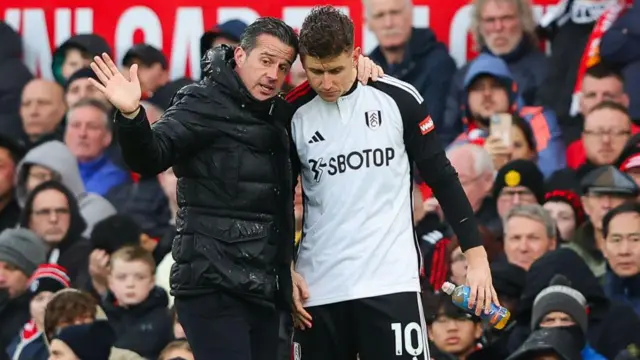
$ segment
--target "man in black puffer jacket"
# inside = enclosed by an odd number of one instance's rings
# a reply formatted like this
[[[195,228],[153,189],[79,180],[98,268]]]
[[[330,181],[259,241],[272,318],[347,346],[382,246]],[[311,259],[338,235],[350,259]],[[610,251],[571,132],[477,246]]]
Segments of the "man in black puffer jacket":
[[[179,208],[176,222],[177,234],[174,240],[172,253],[176,262],[171,271],[171,284],[179,319],[185,330],[196,359],[273,359],[277,352],[279,319],[276,304],[290,311],[292,284],[290,269],[293,249],[293,190],[287,126],[289,118],[287,112],[279,113],[276,97],[297,54],[297,38],[293,29],[277,18],[261,18],[247,28],[241,46],[231,52],[221,47],[203,57],[205,80],[182,88],[174,97],[172,105],[151,129],[143,108],[139,105],[141,93],[135,65],[130,69],[131,82],[124,79],[106,53],[91,65],[102,83],[93,82],[118,110],[115,121],[124,160],[132,170],[143,175],[153,175],[172,167],[178,179],[177,191]]]

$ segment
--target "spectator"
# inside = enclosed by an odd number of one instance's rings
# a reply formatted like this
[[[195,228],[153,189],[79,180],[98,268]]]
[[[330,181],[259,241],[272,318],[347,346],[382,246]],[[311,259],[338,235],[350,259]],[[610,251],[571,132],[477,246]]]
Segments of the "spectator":
[[[147,97],[152,96],[155,91],[169,82],[169,77],[168,62],[165,56],[159,49],[147,44],[137,44],[127,51],[122,60],[123,74],[129,74],[130,67],[134,64],[138,64],[138,78],[140,82],[143,97]]]
[[[473,0],[474,7],[471,16],[471,27],[476,46],[481,53],[485,53],[500,57],[504,61],[518,86],[518,91],[526,105],[533,105],[538,88],[547,77],[548,67],[548,61],[544,53],[540,50],[535,32],[536,25],[530,0]],[[453,126],[450,141],[462,131],[462,124],[460,120],[464,117],[461,113],[463,95],[464,91],[463,81],[469,69],[469,62],[456,72],[447,100],[446,121],[447,126],[445,132]]]
[[[578,177],[581,178],[597,166],[612,165],[618,159],[631,135],[631,121],[626,110],[623,106],[613,102],[605,101],[597,105],[585,116],[584,127],[582,136],[586,157],[586,163],[581,166],[578,170]]]
[[[21,215],[20,226],[31,230],[40,237],[48,249],[47,253],[48,263],[57,264],[67,269],[69,276],[74,287],[84,287],[88,282],[88,261],[90,250],[90,243],[81,235],[87,225],[80,215],[77,202],[71,192],[61,184],[55,181],[47,181],[37,186],[28,197]]]
[[[94,56],[99,55],[103,53],[112,54],[110,47],[104,39],[98,35],[94,34],[79,34],[71,37],[59,46],[53,53],[52,67],[54,78],[61,86],[65,84],[71,75],[78,70],[84,67],[88,67]]]
[[[161,353],[158,360],[175,360],[179,359],[184,360],[195,360],[194,356],[188,343],[186,339],[182,339],[173,341],[166,346]]]
[[[104,95],[99,91],[90,83],[89,79],[93,79],[97,80],[97,76],[91,68],[86,67],[78,70],[71,75],[65,84],[65,102],[68,109],[73,108],[77,103],[83,99],[93,99],[102,103],[106,108],[111,109],[111,105]]]
[[[32,297],[30,303],[30,312],[31,320],[26,323],[12,342],[7,349],[12,360],[47,360],[49,357],[49,351],[44,334],[44,319],[46,306],[56,292],[69,287],[70,281],[65,269],[54,264],[42,264],[34,273],[29,280],[29,290]]]
[[[604,61],[615,65],[621,67],[625,85],[625,92],[630,96],[629,111],[633,120],[640,120],[640,89],[638,89],[637,79],[640,77],[640,54],[638,51],[640,44],[638,38],[640,31],[638,24],[640,24],[640,3],[637,1],[626,1],[627,5],[632,3],[635,5],[617,14],[619,16],[607,31],[603,34],[600,44],[600,55]]]
[[[76,158],[61,141],[49,141],[29,151],[18,165],[15,180],[17,201],[23,208],[27,197],[34,188],[41,183],[50,180],[60,181],[74,194],[80,208],[81,214],[88,226],[82,236],[89,237],[94,225],[101,220],[116,213],[115,207],[100,195],[86,192],[79,170]]]
[[[92,99],[82,99],[69,110],[67,116],[67,124],[64,139],[67,146],[76,159],[86,191],[104,196],[113,187],[126,182],[130,179],[129,175],[123,170],[117,167],[108,157],[105,152],[112,140],[109,118],[109,110],[102,103]]]
[[[620,170],[628,175],[633,178],[637,185],[640,187],[640,133],[632,137],[627,143],[621,155],[616,163]]]
[[[10,137],[0,134],[0,232],[7,228],[13,228],[18,222],[20,212],[20,208],[15,198],[14,178],[16,171],[16,166],[25,154],[24,148],[21,146]]]
[[[110,259],[109,292],[102,303],[110,323],[117,332],[116,347],[131,350],[148,359],[156,359],[162,350],[173,339],[173,323],[167,307],[168,301],[166,292],[162,289],[155,286],[155,264],[151,255],[145,250],[139,247],[124,247],[112,254]]]
[[[241,20],[233,19],[217,25],[210,30],[205,32],[201,37],[200,42],[200,58],[204,57],[206,51],[218,45],[225,44],[234,46],[239,44],[241,36],[247,26],[247,24]]]
[[[517,92],[517,88],[512,76],[505,62],[499,58],[488,54],[480,54],[470,65],[463,82],[465,92],[463,101],[464,109],[462,116],[458,121],[466,124],[466,131],[459,135],[455,142],[473,142],[484,146],[485,139],[489,134],[491,117],[496,114],[503,113],[517,114],[526,120],[532,129],[538,155],[537,162],[545,177],[565,166],[564,147],[561,137],[561,133],[554,114],[540,107],[523,107],[521,98]],[[516,154],[510,153],[510,159]]]
[[[166,245],[171,245],[176,234],[176,218],[178,210],[177,195],[177,178],[172,167],[156,176],[169,202],[169,206],[171,217],[169,221],[170,226],[164,235],[159,240],[159,246],[166,247]],[[157,262],[158,266],[156,272],[156,285],[164,289],[169,292],[171,288],[170,283],[170,275],[172,267],[175,261],[171,253],[168,253],[163,259]],[[169,300],[173,305],[173,296],[170,295]]]
[[[568,330],[573,333],[576,338],[581,339],[585,339],[588,325],[587,302],[584,296],[578,291],[572,288],[569,281],[562,275],[558,275],[553,278],[548,287],[541,291],[534,300],[532,312],[531,327],[533,331],[539,328],[563,328]],[[584,340],[585,345],[581,352],[582,360],[606,360],[603,356],[599,354]]]
[[[564,169],[556,172],[548,179],[545,185],[546,191],[543,207],[547,210],[554,220],[558,231],[558,242],[563,243],[567,242],[574,236],[575,230],[585,222],[585,215],[579,195],[578,194],[576,173],[569,169]]]
[[[72,325],[89,324],[97,320],[107,320],[103,310],[98,305],[95,298],[89,294],[75,289],[65,289],[56,293],[50,301],[45,312],[45,334],[47,343],[51,342],[55,335],[65,328]],[[145,360],[132,351],[111,347],[111,353],[110,360]]]
[[[535,261],[546,253],[555,249],[557,245],[556,232],[555,224],[553,219],[540,204],[529,204],[527,205],[521,205],[511,208],[504,219],[505,226],[504,237],[504,251],[508,262],[528,270],[533,263]]]
[[[0,351],[0,359],[5,360],[8,353],[4,351],[14,337],[29,319],[29,306],[31,295],[28,291],[28,280],[40,265],[46,262],[46,248],[40,239],[33,233],[25,229],[6,229],[0,233]]]
[[[15,139],[23,138],[24,134],[19,114],[21,94],[23,87],[34,77],[22,61],[23,49],[22,39],[18,33],[9,25],[5,21],[0,21],[0,41],[3,45],[0,49],[0,76],[3,80],[0,86],[0,125],[3,123],[1,133]]]
[[[594,350],[608,359],[612,359],[630,344],[640,341],[640,320],[629,306],[609,301],[599,282],[582,259],[573,251],[561,248],[555,251],[549,252],[533,263],[526,275],[525,287],[520,300],[518,311],[513,315],[516,319],[516,325],[509,337],[509,351],[513,352],[521,345],[531,332],[530,326],[533,304],[536,297],[544,288],[548,287],[554,276],[561,274],[569,280],[573,288],[583,294],[589,305],[589,311],[587,331],[587,341]]]
[[[622,173],[613,166],[606,166],[597,168],[585,176],[581,183],[582,191],[582,205],[589,218],[576,232],[574,236],[566,246],[577,252],[590,268],[596,277],[600,279],[605,273],[606,263],[601,251],[604,243],[604,237],[602,231],[602,219],[608,211],[628,201],[633,201],[640,192],[640,190],[630,177]]]
[[[64,92],[62,87],[54,82],[41,79],[33,79],[23,88],[20,109],[20,114],[24,131],[27,136],[26,142],[29,149],[45,141],[56,139],[61,139],[63,128],[62,123],[66,109],[64,101]]]
[[[500,219],[503,219],[510,210],[517,205],[536,204],[542,203],[544,198],[544,183],[543,176],[537,166],[533,162],[525,160],[516,160],[506,164],[498,172],[493,185],[492,194],[497,203],[497,209]]]
[[[510,137],[510,144],[506,145],[502,137],[491,135],[488,136],[484,143],[484,148],[490,155],[493,161],[495,169],[499,169],[509,161],[521,159],[536,162],[538,157],[537,155],[536,144],[533,132],[530,126],[526,121],[516,114],[512,116],[512,123]]]
[[[559,328],[543,328],[533,332],[527,339],[507,360],[547,360],[551,359],[558,360],[580,360],[587,359],[582,356],[581,350],[584,345],[584,338],[581,338],[567,329]]]
[[[66,327],[53,337],[50,348],[51,355],[49,360],[83,360],[87,359],[96,360],[107,360],[110,358],[111,350],[116,335],[107,321],[96,321],[88,324],[74,325]]]
[[[471,360],[482,357],[479,341],[482,335],[482,326],[481,319],[465,312],[454,305],[449,296],[443,293],[439,293],[434,295],[430,295],[424,300],[426,309],[428,330],[427,333],[432,346],[430,346],[431,358],[437,360],[445,360],[450,358]]]
[[[301,62],[300,60],[296,60],[292,66],[289,74],[290,78],[289,84],[294,88],[298,86],[307,80],[306,72],[305,72]]]
[[[428,107],[436,128],[442,127],[446,101],[446,89],[450,88],[452,78],[456,70],[456,64],[448,52],[446,46],[437,40],[435,34],[429,29],[412,28],[413,10],[413,2],[409,0],[367,0],[363,2],[368,27],[375,35],[379,44],[369,56],[373,61],[381,66],[385,73],[411,84],[419,91]]]
[[[584,130],[586,129],[585,118],[598,105],[603,102],[612,102],[617,104],[626,109],[629,106],[629,98],[624,92],[624,86],[622,77],[618,70],[603,63],[587,68],[581,83],[581,94],[578,108],[578,112],[575,116],[561,117],[559,120],[564,140],[567,145],[567,163],[569,167],[576,169],[585,164],[588,159],[587,148],[594,145],[585,144],[585,135]],[[625,109],[623,113],[628,114]]]
[[[638,315],[640,315],[640,203],[627,203],[613,209],[606,214],[603,220],[603,229],[604,243],[602,249],[604,256],[607,260],[608,267],[605,276],[604,290],[608,297],[615,300],[620,300],[632,306]]]

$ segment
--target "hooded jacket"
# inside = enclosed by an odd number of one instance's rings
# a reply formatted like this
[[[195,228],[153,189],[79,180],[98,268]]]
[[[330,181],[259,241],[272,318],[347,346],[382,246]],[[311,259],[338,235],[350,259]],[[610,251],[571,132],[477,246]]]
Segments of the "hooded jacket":
[[[519,88],[525,104],[530,105],[534,103],[537,90],[546,78],[548,71],[548,60],[544,53],[527,38],[523,38],[518,46],[511,52],[505,55],[498,56],[507,64],[508,68]],[[456,72],[452,82],[447,101],[444,123],[439,130],[441,133],[446,134],[447,140],[446,144],[453,140],[462,131],[464,126],[462,119],[464,116],[461,112],[466,91],[464,83],[467,73],[472,62],[468,62]],[[481,53],[492,54],[488,48],[484,48]]]
[[[531,313],[535,298],[541,290],[549,286],[551,279],[557,274],[563,274],[571,283],[572,287],[584,295],[587,300],[589,314],[587,336],[587,341],[594,350],[608,359],[612,359],[631,343],[640,343],[640,320],[629,306],[611,302],[606,296],[600,284],[584,261],[573,250],[561,248],[546,254],[533,263],[526,276],[525,287],[520,300],[516,318],[517,322],[516,327],[511,334],[509,340],[510,351],[514,351],[522,344],[529,334],[530,328]]]
[[[70,220],[69,227],[64,237],[55,247],[50,249],[47,255],[48,259],[48,263],[57,264],[67,269],[69,277],[73,286],[77,288],[84,288],[89,282],[88,265],[89,255],[91,251],[91,247],[90,242],[81,236],[86,227],[86,223],[80,213],[76,199],[69,189],[62,184],[56,181],[47,181],[37,186],[27,197],[21,216],[19,226],[25,228],[29,228],[34,198],[41,192],[46,190],[53,189],[58,191],[65,195],[69,204]]]
[[[34,77],[22,61],[22,55],[23,51],[22,40],[19,34],[5,22],[0,21],[0,65],[0,100],[0,124],[2,124],[2,132],[16,138],[22,139],[26,136],[23,129],[19,111],[22,88]]]
[[[76,159],[63,142],[57,141],[49,141],[38,146],[29,151],[16,167],[15,183],[16,185],[16,197],[20,206],[24,207],[27,195],[26,182],[28,174],[28,169],[30,165],[37,165],[45,167],[55,172],[60,178],[60,182],[74,194],[80,208],[80,212],[86,223],[86,228],[83,234],[84,237],[88,238],[95,224],[100,221],[116,213],[116,209],[104,198],[99,195],[91,193],[87,193],[81,178]]]
[[[55,79],[60,85],[65,86],[66,80],[62,74],[62,67],[68,50],[73,49],[77,49],[91,56],[91,57],[105,53],[112,55],[111,49],[105,39],[95,34],[79,34],[71,37],[57,48],[53,53],[52,66],[52,71]]]
[[[513,78],[505,62],[499,58],[488,54],[480,54],[470,65],[464,79],[464,97],[460,103],[464,105],[463,115],[469,120],[468,103],[468,90],[473,81],[481,75],[489,75],[496,78],[503,83],[508,92],[511,107],[509,111],[516,112],[529,123],[533,131],[538,155],[537,163],[545,178],[566,166],[565,152],[565,146],[562,140],[562,135],[555,116],[552,112],[541,107],[522,106],[523,101],[518,91],[518,87]],[[471,142],[486,138],[489,133],[468,123],[468,129],[456,139],[453,144],[457,145],[466,142]]]
[[[379,46],[374,49],[369,56],[375,62],[381,66],[386,74],[411,84],[417,89],[424,99],[428,107],[436,128],[440,128],[444,119],[447,91],[451,85],[451,80],[457,69],[456,64],[443,43],[438,41],[433,31],[429,29],[421,29],[413,28],[411,37],[406,46],[404,58],[400,64],[388,64]]]

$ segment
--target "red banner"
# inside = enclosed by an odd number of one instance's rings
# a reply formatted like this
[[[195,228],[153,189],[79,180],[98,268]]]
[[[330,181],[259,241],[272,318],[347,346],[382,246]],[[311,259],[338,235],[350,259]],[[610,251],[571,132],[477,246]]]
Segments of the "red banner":
[[[204,0],[176,0],[164,3],[148,0],[125,1],[124,0],[3,0],[0,4],[0,16],[23,35],[25,46],[25,62],[33,72],[51,78],[51,51],[73,34],[94,32],[104,37],[113,47],[116,59],[120,60],[131,45],[143,41],[162,49],[170,61],[171,77],[175,78],[190,74],[197,78],[199,70],[199,40],[202,33],[216,24],[232,19],[238,19],[250,22],[261,16],[272,16],[281,18],[294,27],[299,27],[308,11],[318,4],[317,0],[275,0],[240,3],[230,0],[221,0],[214,3]],[[446,43],[458,64],[462,64],[471,55],[468,32],[472,7],[464,0],[434,1],[414,0],[414,26],[432,28],[440,40]],[[369,53],[376,45],[376,38],[367,29],[361,0],[332,0],[330,4],[341,8],[351,16],[356,26],[356,41]],[[549,9],[558,0],[535,0],[534,13],[539,17]]]

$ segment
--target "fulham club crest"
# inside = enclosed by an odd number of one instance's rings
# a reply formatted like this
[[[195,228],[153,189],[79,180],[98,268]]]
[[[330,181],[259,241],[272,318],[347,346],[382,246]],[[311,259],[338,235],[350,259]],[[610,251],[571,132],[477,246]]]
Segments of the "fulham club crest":
[[[365,114],[365,118],[366,124],[370,129],[374,130],[378,129],[381,125],[382,121],[381,116],[381,112],[380,110],[376,110],[374,111],[366,111]]]

